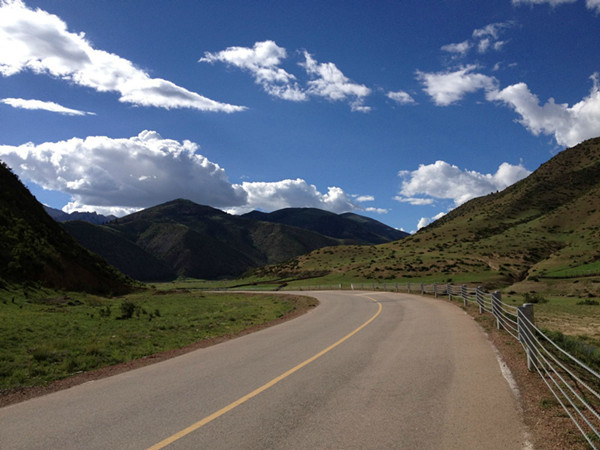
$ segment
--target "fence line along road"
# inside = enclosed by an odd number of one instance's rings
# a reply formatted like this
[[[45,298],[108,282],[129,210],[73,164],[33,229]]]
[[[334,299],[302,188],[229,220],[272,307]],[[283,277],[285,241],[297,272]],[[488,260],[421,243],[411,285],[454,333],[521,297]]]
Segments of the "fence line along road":
[[[550,391],[574,423],[591,448],[598,449],[600,442],[600,374],[559,346],[542,331],[535,326],[533,304],[529,303],[517,307],[502,302],[501,293],[497,291],[492,293],[485,292],[481,287],[469,288],[465,285],[439,284],[383,283],[373,282],[371,283],[352,283],[346,286],[341,284],[296,287],[288,289],[314,290],[337,289],[383,290],[397,292],[403,291],[410,294],[431,295],[437,298],[444,296],[451,300],[455,299],[462,300],[464,306],[471,304],[478,306],[480,314],[490,313],[495,319],[497,328],[505,331],[522,345],[527,355],[527,364],[530,371],[538,373]]]

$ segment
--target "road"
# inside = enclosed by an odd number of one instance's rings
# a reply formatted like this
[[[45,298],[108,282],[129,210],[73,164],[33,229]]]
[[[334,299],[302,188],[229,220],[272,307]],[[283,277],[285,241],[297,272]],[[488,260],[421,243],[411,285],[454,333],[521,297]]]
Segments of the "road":
[[[346,291],[311,292],[321,303],[319,307],[294,320],[156,364],[0,409],[0,449],[144,449],[151,448],[188,449],[377,449],[392,448],[521,449],[526,447],[526,434],[517,401],[502,374],[494,350],[479,326],[459,308],[445,301],[405,294]]]

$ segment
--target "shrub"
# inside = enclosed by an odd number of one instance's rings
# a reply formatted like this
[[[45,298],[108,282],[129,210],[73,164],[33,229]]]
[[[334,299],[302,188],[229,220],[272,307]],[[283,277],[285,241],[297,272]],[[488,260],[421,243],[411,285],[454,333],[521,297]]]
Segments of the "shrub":
[[[587,299],[577,302],[577,305],[586,305],[595,306],[600,304],[598,301],[589,299]]]
[[[539,304],[546,303],[549,301],[538,293],[525,293],[524,296],[524,303],[532,303]]]
[[[121,304],[121,314],[120,319],[131,319],[133,316],[136,310],[136,305],[133,303],[129,301],[123,301]]]

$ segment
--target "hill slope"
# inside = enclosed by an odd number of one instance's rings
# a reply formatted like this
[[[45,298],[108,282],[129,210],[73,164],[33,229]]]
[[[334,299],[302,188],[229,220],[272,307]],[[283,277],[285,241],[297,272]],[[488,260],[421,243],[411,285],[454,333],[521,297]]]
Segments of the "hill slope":
[[[519,284],[524,290],[533,283],[539,283],[556,276],[568,276],[584,272],[600,275],[600,138],[595,138],[559,153],[528,177],[500,192],[471,200],[414,235],[400,241],[369,248],[343,247],[314,252],[299,259],[294,267],[284,266],[268,268],[263,274],[294,271],[298,273],[324,267],[332,268],[332,272],[356,279],[428,279],[442,281],[450,279],[475,283],[486,282],[499,286]],[[599,283],[591,279],[584,288],[570,286],[575,290],[600,290]]]
[[[0,284],[8,283],[28,283],[35,282],[51,288],[102,293],[124,293],[132,289],[133,283],[100,258],[82,247],[50,217],[46,213],[43,207],[3,162],[0,166]]]
[[[311,231],[276,223],[270,223],[227,214],[222,211],[185,200],[177,200],[143,210],[100,226],[82,224],[64,223],[65,228],[72,232],[79,242],[100,255],[128,275],[144,281],[167,279],[175,275],[209,279],[237,276],[250,269],[267,264],[277,263],[325,246],[338,245],[339,241]]]
[[[241,216],[263,221],[284,224],[314,231],[323,235],[342,240],[346,244],[379,244],[404,238],[408,233],[397,230],[373,219],[351,213],[347,213],[339,215],[334,213],[314,208],[287,208],[269,213],[254,211]]]

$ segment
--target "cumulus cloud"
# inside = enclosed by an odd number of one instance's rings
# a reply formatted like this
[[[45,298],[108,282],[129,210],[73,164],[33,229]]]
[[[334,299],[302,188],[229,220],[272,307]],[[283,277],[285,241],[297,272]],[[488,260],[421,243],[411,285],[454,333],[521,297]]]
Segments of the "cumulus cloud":
[[[472,73],[478,67],[474,65],[468,65],[457,70],[451,71],[432,73],[425,73],[417,70],[417,79],[420,80],[424,87],[424,91],[431,96],[435,104],[439,106],[447,106],[459,101],[468,93],[475,92],[483,88],[486,92],[496,90],[498,82],[495,78],[479,73]]]
[[[552,97],[541,107],[538,97],[531,92],[525,83],[519,83],[507,87],[499,91],[490,91],[487,96],[489,101],[499,101],[511,107],[521,116],[520,123],[536,136],[540,134],[553,135],[559,145],[572,146],[584,140],[600,134],[600,101],[599,74],[592,75],[593,86],[588,96],[572,106],[565,104],[557,104]]]
[[[405,105],[414,104],[416,103],[412,96],[406,92],[402,91],[396,91],[394,92],[387,92],[386,96],[397,103],[401,105]]]
[[[26,70],[39,74],[48,75],[102,92],[116,92],[120,94],[120,101],[138,106],[150,106],[166,108],[189,108],[205,111],[213,111],[232,112],[244,110],[244,107],[222,103],[209,99],[166,80],[158,78],[152,78],[145,72],[135,67],[132,62],[113,54],[93,48],[82,33],[77,34],[69,31],[66,23],[58,17],[38,8],[34,10],[27,8],[21,0],[0,0],[0,74],[5,77],[12,76]]]
[[[30,110],[41,110],[58,113],[60,114],[74,116],[95,115],[95,113],[82,111],[69,108],[63,106],[53,102],[49,102],[31,99],[9,98],[0,99],[0,102],[11,106],[15,108]]]
[[[300,64],[313,79],[308,82],[308,88],[307,92],[311,95],[319,96],[327,99],[331,101],[349,101],[352,111],[368,112],[372,109],[364,104],[364,100],[372,92],[369,88],[363,85],[354,83],[349,79],[332,63],[319,63],[306,51],[304,52],[305,62]]]
[[[296,77],[280,67],[281,61],[287,57],[286,49],[278,46],[275,42],[269,40],[261,42],[256,42],[252,48],[235,46],[215,53],[205,52],[205,56],[198,61],[201,62],[211,63],[220,62],[248,71],[252,74],[257,84],[261,85],[266,92],[273,96],[292,101],[302,101],[307,99],[307,95],[301,90],[296,81]]]
[[[400,192],[395,200],[417,204],[431,204],[433,199],[451,199],[456,207],[473,198],[491,193],[498,190],[502,190],[519,180],[524,178],[531,173],[521,165],[512,165],[508,163],[502,163],[494,174],[483,174],[475,171],[463,170],[456,166],[443,161],[437,161],[433,164],[420,165],[418,169],[413,171],[400,171],[399,176],[403,179]]]
[[[130,211],[151,206],[177,198],[186,198],[199,203],[222,207],[242,205],[246,202],[246,193],[238,187],[231,185],[223,169],[197,153],[199,145],[186,140],[182,142],[163,138],[155,131],[145,131],[131,138],[116,139],[103,136],[88,137],[84,139],[73,138],[66,141],[45,143],[38,145],[31,143],[18,146],[0,145],[0,157],[20,176],[50,190],[60,191],[71,195],[73,200],[69,206],[70,210],[93,210],[100,212]]]
[[[324,194],[319,191],[316,186],[308,183],[299,178],[294,180],[288,179],[275,182],[243,182],[240,187],[247,195],[247,202],[243,206],[229,209],[230,213],[242,213],[257,209],[272,211],[289,207],[312,207],[326,210],[337,213],[341,213],[361,209],[358,205],[353,202],[348,194],[338,187],[329,187],[328,192]]]
[[[112,138],[104,136],[94,136],[83,139],[75,138],[64,141],[39,144],[28,143],[18,146],[0,145],[0,159],[7,163],[21,178],[32,182],[48,190],[63,192],[71,196],[71,202],[63,209],[68,212],[77,211],[91,211],[119,216],[178,198],[185,198],[195,202],[223,209],[231,213],[242,213],[257,209],[270,211],[287,207],[314,207],[338,213],[353,211],[365,211],[388,212],[377,208],[364,209],[358,202],[374,201],[374,196],[349,195],[341,187],[329,187],[325,193],[320,192],[316,186],[300,179],[271,182],[244,182],[240,185],[230,183],[224,169],[198,153],[199,145],[188,140],[180,141],[162,138],[156,131],[144,131],[130,138]]]

